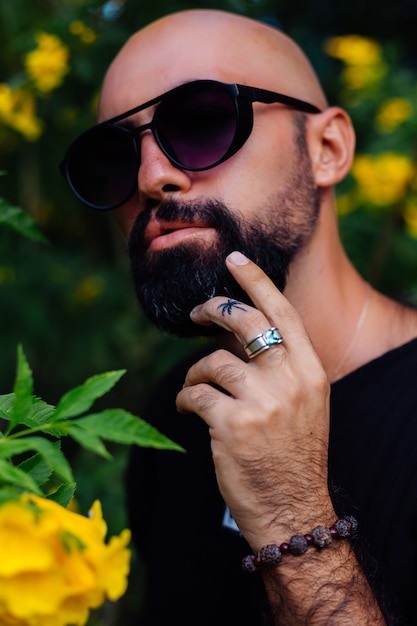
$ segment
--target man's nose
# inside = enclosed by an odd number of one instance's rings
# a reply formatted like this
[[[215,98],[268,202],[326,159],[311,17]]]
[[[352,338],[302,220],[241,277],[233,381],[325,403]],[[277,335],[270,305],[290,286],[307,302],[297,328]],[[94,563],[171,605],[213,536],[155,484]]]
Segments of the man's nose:
[[[178,192],[183,193],[190,189],[192,182],[190,172],[181,169],[173,165],[161,150],[150,132],[146,132],[141,138],[141,162],[138,173],[138,185],[140,202],[145,204],[148,199],[160,200],[164,199],[166,195]]]

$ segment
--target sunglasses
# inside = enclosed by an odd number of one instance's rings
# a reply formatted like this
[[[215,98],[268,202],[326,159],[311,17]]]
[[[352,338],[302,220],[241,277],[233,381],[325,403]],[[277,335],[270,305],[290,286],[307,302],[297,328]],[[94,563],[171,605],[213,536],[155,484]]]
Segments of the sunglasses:
[[[95,209],[104,210],[114,209],[128,201],[137,190],[137,177],[140,164],[140,134],[147,130],[151,131],[160,149],[173,165],[185,170],[196,171],[208,170],[227,160],[239,150],[250,136],[253,126],[253,102],[278,103],[306,113],[320,113],[320,108],[296,98],[265,90],[236,84],[226,84],[211,80],[197,80],[179,86],[162,95],[99,124],[80,135],[70,146],[60,166],[60,170],[74,193],[83,203]],[[146,124],[130,128],[117,123],[135,114],[158,103],[152,120]]]

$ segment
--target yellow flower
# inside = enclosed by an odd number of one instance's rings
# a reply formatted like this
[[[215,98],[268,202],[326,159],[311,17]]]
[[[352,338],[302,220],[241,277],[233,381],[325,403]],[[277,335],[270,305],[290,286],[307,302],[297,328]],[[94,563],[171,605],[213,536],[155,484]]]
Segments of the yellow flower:
[[[376,83],[385,76],[386,69],[383,64],[373,65],[364,65],[352,65],[345,67],[342,73],[344,82],[349,89],[355,90],[362,89],[368,86]]]
[[[392,98],[386,101],[380,108],[377,114],[376,121],[377,127],[384,132],[391,132],[398,126],[405,121],[410,118],[413,112],[413,106],[409,99],[397,97],[399,98]]]
[[[409,158],[401,154],[387,152],[376,156],[368,155],[358,155],[354,161],[352,168],[352,173],[357,182],[359,194],[363,200],[370,202],[375,205],[382,206],[386,206],[398,202],[402,198],[416,173],[415,167]]]
[[[377,64],[381,59],[381,48],[378,43],[374,40],[354,34],[349,35],[332,37],[325,42],[325,50],[329,55],[339,59],[350,65],[362,65]]]
[[[32,79],[39,91],[43,93],[48,93],[57,87],[62,84],[64,76],[69,72],[69,50],[57,36],[42,32],[36,36],[37,48],[26,55],[25,60],[25,65],[28,76]]]
[[[93,43],[96,39],[96,35],[94,31],[90,28],[85,26],[81,20],[75,20],[69,24],[69,31],[74,35],[78,36],[84,44],[89,44]]]
[[[117,537],[112,537],[108,544],[104,543],[108,527],[102,517],[100,502],[93,503],[89,518],[71,511],[50,500],[26,493],[18,501],[9,501],[0,505],[0,623],[9,626],[82,626],[87,622],[90,609],[100,606],[106,598],[116,600],[126,591],[130,557],[130,552],[127,547],[130,540],[130,532],[126,529]]]
[[[382,58],[380,45],[374,40],[353,34],[351,35],[333,37],[326,41],[324,47],[326,53],[330,56],[340,59],[346,66],[342,74],[347,87],[354,89],[359,89],[375,83],[385,75],[386,71],[386,66]]]
[[[6,83],[0,83],[0,121],[17,131],[30,141],[36,141],[39,137],[42,131],[42,125],[35,112],[35,101],[33,95],[23,89],[11,89]]]

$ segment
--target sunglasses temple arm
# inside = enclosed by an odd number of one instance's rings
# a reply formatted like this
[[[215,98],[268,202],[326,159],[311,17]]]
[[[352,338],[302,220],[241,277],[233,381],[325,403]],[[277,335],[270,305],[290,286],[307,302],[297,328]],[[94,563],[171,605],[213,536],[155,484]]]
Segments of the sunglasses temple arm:
[[[133,108],[106,121],[102,122],[102,124],[113,124],[126,118],[138,112],[156,104],[160,101],[162,97],[160,96],[145,103]]]
[[[252,100],[268,104],[276,102],[283,104],[307,113],[320,113],[321,111],[318,107],[302,100],[281,94],[258,88],[245,87],[239,86],[239,96]]]

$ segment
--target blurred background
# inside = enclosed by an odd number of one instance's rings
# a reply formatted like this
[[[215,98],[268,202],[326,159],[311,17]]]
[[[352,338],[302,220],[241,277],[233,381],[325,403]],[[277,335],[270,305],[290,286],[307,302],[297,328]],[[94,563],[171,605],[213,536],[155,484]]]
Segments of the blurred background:
[[[96,373],[123,368],[128,372],[99,406],[122,407],[137,414],[151,387],[163,372],[196,344],[161,335],[143,317],[134,298],[123,242],[109,215],[86,209],[73,198],[57,169],[69,142],[84,129],[94,124],[101,80],[111,59],[133,31],[167,12],[196,7],[221,8],[270,22],[295,38],[311,58],[332,104],[342,105],[351,115],[357,132],[357,156],[350,176],[337,188],[341,234],[356,266],[376,288],[414,304],[417,300],[417,22],[416,0],[334,2],[322,0],[223,0],[208,2],[153,0],[0,0],[0,197],[10,205],[22,207],[35,221],[48,242],[42,243],[24,238],[2,219],[0,202],[0,393],[10,393],[14,381],[17,344],[21,343],[34,373],[36,395],[55,405],[64,392]],[[123,497],[123,474],[128,451],[115,446],[112,463],[69,448],[78,485],[78,505],[84,514],[97,496],[101,501],[110,532],[118,532],[127,525]],[[134,612],[140,601],[141,566],[134,560],[130,589],[122,601],[91,617],[91,625],[135,624]]]

